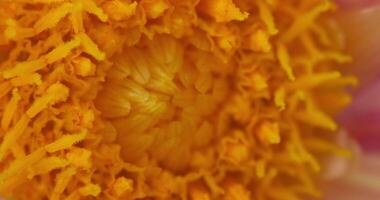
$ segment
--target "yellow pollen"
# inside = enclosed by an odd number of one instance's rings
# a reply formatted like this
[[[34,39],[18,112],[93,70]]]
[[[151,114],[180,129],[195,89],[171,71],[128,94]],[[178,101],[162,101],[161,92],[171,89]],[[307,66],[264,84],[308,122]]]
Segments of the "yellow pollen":
[[[142,3],[142,5],[147,16],[148,17],[154,19],[159,17],[162,16],[165,11],[169,8],[170,4],[165,0],[143,0]]]
[[[264,122],[260,127],[258,134],[259,134],[258,136],[262,142],[272,144],[276,144],[280,143],[281,139],[280,136],[280,132],[278,123],[268,122]]]
[[[124,177],[119,177],[115,182],[113,186],[113,191],[118,197],[121,196],[127,192],[129,192],[133,191],[133,181]]]

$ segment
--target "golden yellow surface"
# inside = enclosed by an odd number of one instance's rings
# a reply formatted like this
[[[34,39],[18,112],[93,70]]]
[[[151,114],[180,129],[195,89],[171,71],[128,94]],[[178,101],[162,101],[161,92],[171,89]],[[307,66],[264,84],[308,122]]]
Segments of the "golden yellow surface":
[[[351,98],[345,91],[345,87],[357,83],[354,78],[341,75],[340,64],[350,61],[350,57],[343,53],[344,45],[342,34],[330,14],[337,8],[328,0],[68,0],[1,0],[0,7],[0,196],[16,199],[115,199],[268,200],[296,200],[308,196],[321,196],[316,183],[322,170],[320,160],[325,155],[334,153],[349,156],[348,152],[334,144],[334,133],[339,126],[333,120],[334,114],[349,103]]]

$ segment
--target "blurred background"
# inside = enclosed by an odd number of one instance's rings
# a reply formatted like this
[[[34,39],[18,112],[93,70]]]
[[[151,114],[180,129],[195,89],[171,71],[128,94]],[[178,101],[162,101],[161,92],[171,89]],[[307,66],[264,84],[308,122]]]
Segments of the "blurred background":
[[[326,160],[327,170],[325,176],[327,184],[322,184],[326,194],[324,200],[376,200],[380,199],[380,0],[336,0],[340,7],[337,17],[339,22],[346,33],[347,48],[354,59],[352,63],[347,66],[347,70],[351,71],[359,78],[360,86],[353,91],[354,96],[352,104],[337,117],[342,125],[339,138],[341,144],[353,150],[355,155],[355,160],[348,160],[344,158],[333,157]]]

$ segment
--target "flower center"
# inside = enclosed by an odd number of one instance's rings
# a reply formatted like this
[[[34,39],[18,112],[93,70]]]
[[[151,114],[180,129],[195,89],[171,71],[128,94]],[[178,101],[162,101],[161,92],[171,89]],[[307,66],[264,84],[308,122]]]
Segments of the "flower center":
[[[216,120],[219,106],[223,103],[229,90],[228,77],[229,73],[228,64],[222,62],[211,54],[192,47],[190,44],[184,44],[169,36],[162,35],[156,37],[152,40],[143,41],[136,47],[127,48],[115,58],[116,61],[108,73],[104,89],[100,94],[97,101],[97,106],[105,117],[111,120],[118,133],[118,141],[122,146],[122,155],[126,161],[138,162],[147,157],[153,158],[154,161],[172,170],[180,170],[187,166],[191,156],[190,154],[194,148],[200,148],[210,143],[217,131]]]

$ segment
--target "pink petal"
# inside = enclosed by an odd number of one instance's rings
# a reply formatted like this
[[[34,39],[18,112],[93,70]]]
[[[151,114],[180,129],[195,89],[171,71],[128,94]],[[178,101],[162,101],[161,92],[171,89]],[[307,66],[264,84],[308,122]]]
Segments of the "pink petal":
[[[360,89],[355,96],[352,103],[342,114],[340,118],[341,123],[350,134],[356,139],[359,144],[361,144],[363,149],[368,150],[380,150],[380,78],[379,78],[366,86]]]
[[[378,200],[380,196],[380,152],[370,154],[366,153],[367,154],[362,154],[355,163],[351,163],[351,169],[347,170],[345,174],[341,178],[325,183],[323,187],[325,192],[324,200]]]
[[[323,200],[378,200],[380,196],[380,151],[375,152],[361,151],[360,147],[349,136],[346,131],[343,130],[339,132],[337,139],[337,143],[344,147],[352,150],[355,159],[351,159],[332,155],[324,160],[324,166],[322,187],[324,194]]]
[[[378,79],[369,84],[366,84],[366,86],[363,86],[357,91],[351,104],[343,113],[344,114],[343,118],[346,126],[352,127],[356,126],[358,128],[362,128],[363,122],[367,125],[375,124],[373,123],[379,122],[380,112],[380,77]]]
[[[374,4],[371,6],[355,8],[350,7],[342,11],[339,15],[340,22],[347,33],[347,44],[351,54],[354,58],[354,62],[348,67],[360,78],[361,85],[356,92],[351,106],[342,113],[340,119],[342,124],[358,141],[366,150],[380,150],[380,55],[379,57],[380,49],[380,4]],[[373,3],[378,1],[352,0],[343,2],[347,4],[358,3],[365,4],[369,2]],[[343,1],[338,1],[342,3]]]

